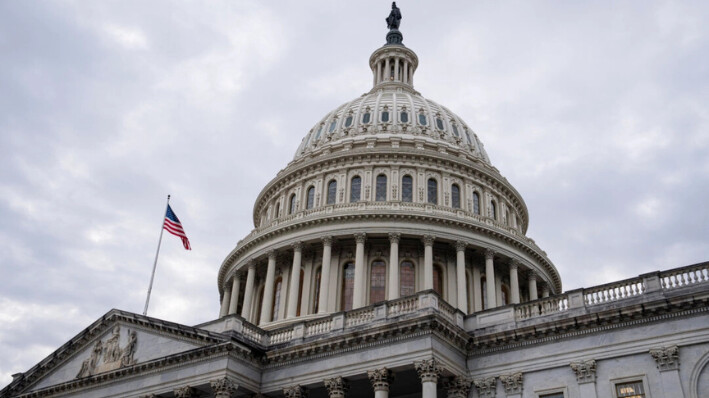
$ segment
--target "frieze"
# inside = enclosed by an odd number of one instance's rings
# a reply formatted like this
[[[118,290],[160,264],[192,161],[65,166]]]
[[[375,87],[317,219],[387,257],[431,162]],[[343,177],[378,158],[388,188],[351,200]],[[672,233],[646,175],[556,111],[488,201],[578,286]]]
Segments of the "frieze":
[[[126,345],[122,347],[120,345],[120,325],[115,325],[112,334],[106,341],[98,340],[92,349],[89,357],[83,361],[80,370],[75,378],[82,378],[128,366],[135,364],[134,356],[137,344],[137,332],[134,330],[128,330],[128,341]]]

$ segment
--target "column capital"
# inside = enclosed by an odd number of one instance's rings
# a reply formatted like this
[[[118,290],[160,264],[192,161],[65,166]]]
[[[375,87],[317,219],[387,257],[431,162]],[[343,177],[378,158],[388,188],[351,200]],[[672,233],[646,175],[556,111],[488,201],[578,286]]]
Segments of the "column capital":
[[[508,395],[513,394],[521,394],[523,386],[523,375],[520,371],[512,374],[500,375],[500,380],[505,390]]]
[[[650,354],[656,362],[657,368],[661,371],[675,370],[679,370],[679,353],[678,346],[672,345],[673,346],[654,348],[649,350]]]
[[[474,379],[473,383],[477,390],[479,398],[494,398],[496,395],[496,377],[490,377]]]
[[[486,260],[488,260],[493,259],[496,254],[497,253],[493,250],[489,248],[485,249],[484,253]]]
[[[303,398],[307,397],[307,392],[305,388],[299,385],[294,385],[296,386],[292,386],[284,388],[284,394],[286,398]]]
[[[269,261],[272,260],[276,260],[277,256],[277,251],[272,249],[267,252],[267,254]]]
[[[579,384],[595,382],[596,372],[596,364],[595,360],[591,359],[589,360],[577,361],[570,363],[570,367],[575,373]]]
[[[389,391],[389,384],[394,381],[394,376],[393,372],[386,368],[377,369],[366,372],[375,392],[378,391]]]
[[[444,383],[444,387],[447,391],[447,397],[454,398],[467,398],[471,389],[472,381],[470,378],[463,376],[457,376],[447,379]]]
[[[425,246],[432,246],[434,242],[435,238],[435,236],[431,235],[424,235],[422,238],[422,240]]]
[[[344,398],[346,392],[349,388],[348,382],[343,378],[338,376],[334,378],[324,380],[324,383],[328,391],[330,398]]]
[[[192,387],[188,386],[183,386],[185,387],[180,387],[174,390],[174,394],[175,398],[191,398],[196,396],[195,391]]]
[[[255,263],[254,259],[249,259],[247,263],[248,267],[249,272],[250,271],[256,267],[256,261]]]
[[[459,240],[455,242],[454,246],[457,252],[458,251],[463,251],[466,249],[467,245],[467,243]]]
[[[366,240],[366,233],[355,233],[354,236],[355,240],[357,244],[364,244]]]
[[[437,383],[438,379],[440,375],[441,371],[440,363],[434,358],[420,361],[414,361],[414,366],[422,382],[432,382]]]
[[[509,266],[510,270],[515,269],[513,270],[518,270],[521,264],[518,260],[514,260],[514,259],[509,262]]]
[[[535,272],[533,271],[529,271],[527,277],[529,281],[535,281],[537,280],[537,276]]]
[[[215,394],[215,398],[229,398],[237,392],[238,386],[235,382],[228,378],[224,377],[216,380],[210,380],[210,385],[212,390]]]
[[[322,238],[321,236],[321,240],[324,246],[332,246],[333,238],[332,236],[323,236]]]
[[[302,252],[303,246],[304,246],[302,241],[296,241],[298,242],[294,242],[290,245],[295,252]]]
[[[399,233],[389,233],[388,235],[390,243],[398,243],[400,242],[401,234]]]

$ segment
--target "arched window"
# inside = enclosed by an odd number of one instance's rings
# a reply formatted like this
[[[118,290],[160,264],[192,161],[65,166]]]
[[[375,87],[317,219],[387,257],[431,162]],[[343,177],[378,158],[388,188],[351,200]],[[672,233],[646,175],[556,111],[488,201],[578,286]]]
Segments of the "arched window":
[[[294,194],[292,194],[290,198],[290,201],[289,214],[293,214],[296,210],[297,205],[296,200],[296,195]]]
[[[335,204],[336,200],[337,188],[337,182],[336,180],[332,180],[328,183],[327,200],[327,204]]]
[[[387,176],[382,174],[381,174],[377,176],[376,181],[376,187],[375,200],[378,201],[385,201],[386,199],[387,183]]]
[[[454,183],[451,187],[451,195],[452,207],[455,208],[460,208],[460,189],[458,185]]]
[[[280,202],[277,202],[275,206],[275,211],[273,217],[273,218],[277,218],[279,217],[280,207]]]
[[[302,267],[300,271],[300,276],[298,296],[298,303],[296,316],[300,316],[301,314],[302,294],[304,278],[304,270]]]
[[[480,198],[478,193],[474,191],[473,196],[473,209],[474,213],[479,215],[481,214],[480,205]]]
[[[312,186],[308,188],[307,193],[307,198],[306,209],[312,209],[314,206],[314,202],[315,188]]]
[[[494,200],[491,200],[490,205],[489,213],[489,217],[490,217],[496,220],[497,218],[496,204]]]
[[[313,313],[317,313],[319,310],[319,302],[321,279],[321,274],[322,268],[320,267],[316,270],[314,280],[313,299],[314,303],[313,308]]]
[[[402,202],[413,202],[413,180],[411,176],[407,175],[402,177]]]
[[[403,297],[415,294],[415,271],[414,264],[410,261],[403,261],[400,265],[400,296]]]
[[[438,204],[438,199],[437,182],[434,178],[430,178],[428,181],[428,195],[427,199],[428,203],[434,204]]]
[[[370,304],[371,304],[386,300],[385,291],[386,293],[386,266],[384,261],[380,260],[376,260],[371,264],[370,289]]]
[[[272,307],[272,320],[274,321],[278,320],[279,314],[282,283],[282,277],[279,276],[275,282],[274,297]]]
[[[344,265],[343,270],[343,280],[342,285],[341,310],[347,311],[351,310],[353,305],[354,278],[355,270],[355,266],[353,262],[349,262]]]
[[[361,195],[361,178],[358,176],[356,176],[351,179],[350,198],[350,202],[352,203],[360,201]]]
[[[443,296],[443,272],[441,266],[437,264],[434,264],[433,269],[433,285],[434,291],[436,291],[439,295]]]

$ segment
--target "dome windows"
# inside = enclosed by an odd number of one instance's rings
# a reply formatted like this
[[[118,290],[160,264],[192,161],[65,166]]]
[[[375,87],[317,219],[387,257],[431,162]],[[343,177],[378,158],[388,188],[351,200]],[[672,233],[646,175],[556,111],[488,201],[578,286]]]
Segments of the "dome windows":
[[[458,209],[461,207],[460,204],[460,189],[458,185],[454,183],[451,187],[451,197],[452,207]]]
[[[332,133],[335,129],[337,123],[337,119],[333,119],[329,126],[328,133]]]
[[[410,175],[406,175],[402,177],[402,202],[413,202],[413,180]]]
[[[368,106],[365,110],[365,112],[362,117],[362,123],[365,124],[369,124],[371,121],[371,111],[369,107]]]
[[[319,138],[321,135],[323,127],[323,125],[321,124],[318,129],[316,134],[314,138],[315,140],[319,139]]]
[[[443,131],[444,129],[444,125],[442,119],[440,117],[436,117],[435,122],[436,120],[436,126],[439,130]]]
[[[356,176],[351,179],[350,194],[350,202],[353,203],[360,201],[361,195],[361,177],[357,176]]]
[[[335,204],[336,202],[337,185],[337,181],[335,180],[331,180],[328,184],[327,199],[327,203],[328,205]]]
[[[306,209],[312,209],[314,206],[314,198],[315,188],[312,186],[310,186],[307,191],[307,198]]]
[[[431,204],[438,204],[438,184],[436,179],[432,178],[431,178],[429,179],[428,180],[428,189],[427,202]]]
[[[427,119],[425,114],[424,113],[422,109],[418,115],[418,120],[420,125],[425,126],[427,125]]]
[[[454,124],[452,124],[452,130],[455,137],[460,137],[460,135],[458,131],[457,126]]]
[[[400,121],[403,123],[408,123],[409,121],[409,117],[408,113],[405,109],[400,112]]]
[[[480,206],[480,197],[478,193],[477,192],[473,192],[473,212],[478,215],[482,214],[481,213]]]
[[[345,120],[345,127],[352,127],[353,117],[350,113]]]
[[[383,110],[381,113],[381,121],[385,123],[388,122],[390,118],[389,115],[388,107],[386,105],[383,109]]]
[[[290,198],[289,214],[293,214],[296,210],[297,209],[296,196],[295,194],[292,194]]]
[[[376,177],[376,182],[375,201],[386,201],[387,181],[387,175],[381,174]]]

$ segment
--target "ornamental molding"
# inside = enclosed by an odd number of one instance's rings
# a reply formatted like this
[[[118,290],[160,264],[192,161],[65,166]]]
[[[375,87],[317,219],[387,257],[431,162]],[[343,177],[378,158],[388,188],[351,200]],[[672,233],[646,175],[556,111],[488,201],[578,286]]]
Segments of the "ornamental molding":
[[[570,366],[576,375],[578,384],[595,383],[596,377],[596,361],[592,359],[581,361],[572,362]]]
[[[384,367],[384,368],[367,371],[367,374],[370,381],[375,392],[378,391],[389,391],[389,384],[394,381],[394,375],[392,371]]]
[[[303,398],[307,397],[307,392],[304,386],[296,385],[284,388],[284,394],[286,398]]]
[[[497,253],[493,250],[489,248],[486,248],[484,252],[485,259],[488,260],[494,259],[494,257]]]
[[[401,234],[399,233],[389,233],[388,236],[390,243],[394,243],[398,244],[399,243],[401,238]]]
[[[462,241],[458,240],[460,241],[456,241],[454,246],[457,252],[458,251],[465,251],[466,248],[468,244],[466,242]]]
[[[472,386],[472,379],[464,376],[456,376],[446,380],[443,385],[447,392],[447,397],[452,398],[468,398],[470,390]]]
[[[429,382],[437,383],[442,369],[439,362],[434,358],[418,361],[414,361],[414,366],[420,379],[422,383]]]
[[[224,377],[219,379],[214,380],[210,380],[210,386],[212,390],[215,394],[215,398],[231,398],[236,392],[238,388],[238,384],[229,378]]]
[[[358,244],[364,244],[366,240],[366,233],[355,233],[354,236],[355,242]]]
[[[650,354],[656,362],[657,368],[661,371],[679,370],[679,350],[677,345],[671,345],[673,346],[654,348],[649,350]]]
[[[520,371],[512,374],[500,375],[499,378],[507,394],[521,394],[523,387],[523,375]]]
[[[137,332],[134,330],[128,330],[128,341],[126,345],[122,347],[120,345],[121,338],[119,325],[115,325],[111,336],[104,342],[99,339],[95,344],[88,358],[83,361],[80,369],[75,378],[81,378],[95,375],[96,374],[114,370],[135,364],[134,356],[137,345]]]
[[[492,376],[490,377],[482,378],[478,378],[473,380],[473,384],[476,388],[479,398],[494,398],[496,395],[496,377]]]
[[[423,235],[422,240],[424,246],[433,246],[433,244],[436,238],[432,235]]]
[[[339,377],[329,379],[325,379],[324,382],[326,388],[329,394],[329,398],[344,398],[346,392],[349,388],[349,385],[345,378]]]

